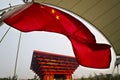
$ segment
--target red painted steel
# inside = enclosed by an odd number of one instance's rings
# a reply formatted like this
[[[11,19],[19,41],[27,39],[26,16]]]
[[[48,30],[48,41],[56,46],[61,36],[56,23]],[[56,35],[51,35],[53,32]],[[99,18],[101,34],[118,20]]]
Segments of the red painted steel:
[[[71,80],[72,79],[72,75],[75,70],[79,65],[76,60],[75,57],[62,55],[60,54],[56,54],[45,52],[35,50],[33,54],[31,65],[31,70],[32,70],[43,80],[54,80],[54,77],[57,77],[54,75],[59,75],[57,76],[63,75],[62,77],[67,80]]]

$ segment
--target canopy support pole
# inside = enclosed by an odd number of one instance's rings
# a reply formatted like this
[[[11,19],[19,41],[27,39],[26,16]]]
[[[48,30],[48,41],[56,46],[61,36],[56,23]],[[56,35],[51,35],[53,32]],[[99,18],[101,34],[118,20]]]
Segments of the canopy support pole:
[[[18,45],[16,57],[15,64],[14,72],[14,76],[12,77],[16,78],[17,74],[16,76],[16,71],[17,67],[18,57],[20,46],[21,38],[22,32],[20,32],[19,40]]]
[[[0,42],[1,43],[6,35],[10,29],[11,27],[8,28],[8,29],[1,39]]]

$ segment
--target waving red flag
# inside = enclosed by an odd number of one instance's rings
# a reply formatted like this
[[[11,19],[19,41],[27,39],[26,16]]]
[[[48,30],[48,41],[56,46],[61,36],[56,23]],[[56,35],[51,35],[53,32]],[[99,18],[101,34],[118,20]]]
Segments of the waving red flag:
[[[80,64],[84,66],[96,68],[108,68],[110,64],[111,59],[110,46],[106,44],[97,44],[94,36],[86,27],[85,25],[81,23],[81,22],[70,15],[64,12],[54,8],[44,5],[36,3],[31,3],[24,5],[22,7],[15,9],[17,10],[12,10],[6,13],[3,17],[4,22],[13,27],[19,30],[24,32],[37,31],[46,31],[59,33],[64,35],[68,37],[70,40],[72,44],[75,55],[79,63]]]

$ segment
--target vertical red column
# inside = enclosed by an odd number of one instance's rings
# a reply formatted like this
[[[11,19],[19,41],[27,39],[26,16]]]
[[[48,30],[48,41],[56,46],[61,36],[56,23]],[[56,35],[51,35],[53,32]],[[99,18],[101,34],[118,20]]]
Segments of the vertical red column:
[[[44,75],[42,79],[43,80],[54,80],[54,74],[44,74]]]
[[[54,80],[54,74],[50,74],[50,80]]]
[[[50,80],[50,75],[48,74],[44,74],[43,79],[44,80]]]
[[[66,74],[65,76],[65,80],[72,80],[72,75],[70,74]]]

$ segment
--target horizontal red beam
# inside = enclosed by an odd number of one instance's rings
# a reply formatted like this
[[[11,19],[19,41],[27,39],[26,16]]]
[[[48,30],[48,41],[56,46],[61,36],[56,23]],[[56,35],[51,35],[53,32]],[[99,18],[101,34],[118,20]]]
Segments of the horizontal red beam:
[[[57,58],[57,57],[66,58],[73,58],[74,59],[76,57],[64,55],[52,53],[46,52],[35,50],[34,49],[34,54],[38,56],[42,56],[40,55],[48,57],[46,56],[53,56]]]

